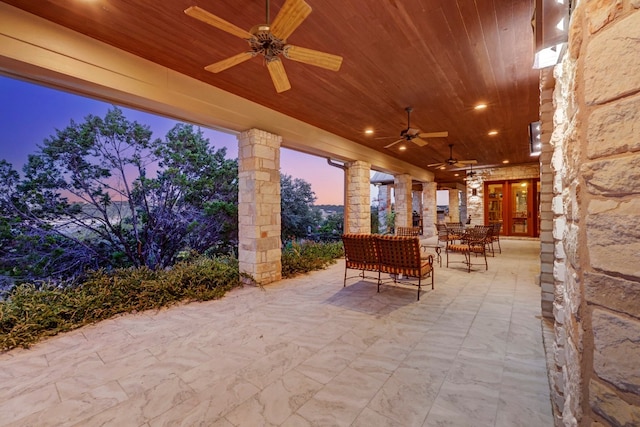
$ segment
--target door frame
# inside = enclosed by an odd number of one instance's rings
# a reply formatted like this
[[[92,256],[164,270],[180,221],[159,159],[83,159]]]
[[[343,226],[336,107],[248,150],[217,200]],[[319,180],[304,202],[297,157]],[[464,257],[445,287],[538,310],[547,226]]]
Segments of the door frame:
[[[489,193],[488,189],[490,185],[502,185],[502,197],[500,198],[502,205],[501,216],[502,227],[501,234],[505,236],[539,237],[539,178],[524,178],[524,179],[490,181],[484,181],[484,211],[485,225],[489,225],[489,207],[491,202],[496,200],[489,197]],[[516,185],[520,185],[524,182],[527,182],[529,187],[527,194],[527,213],[526,220],[527,226],[525,231],[518,233],[513,233],[513,224],[519,218],[514,218],[511,213],[514,201],[512,195],[512,190]]]

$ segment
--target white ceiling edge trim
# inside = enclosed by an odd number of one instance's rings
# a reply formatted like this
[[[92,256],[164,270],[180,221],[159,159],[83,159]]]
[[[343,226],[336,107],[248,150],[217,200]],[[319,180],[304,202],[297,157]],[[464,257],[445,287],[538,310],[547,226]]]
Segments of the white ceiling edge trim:
[[[372,168],[394,174],[410,174],[414,180],[429,182],[434,180],[433,173],[298,120],[126,52],[85,36],[4,3],[0,3],[0,73],[106,101],[222,131],[237,133],[254,127],[283,137],[282,147],[346,162],[362,160],[371,164]]]

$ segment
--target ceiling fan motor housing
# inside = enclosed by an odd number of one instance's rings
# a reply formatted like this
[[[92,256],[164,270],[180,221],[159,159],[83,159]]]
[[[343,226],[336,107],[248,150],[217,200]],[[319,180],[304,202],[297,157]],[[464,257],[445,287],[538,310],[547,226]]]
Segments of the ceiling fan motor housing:
[[[285,42],[272,34],[270,30],[270,26],[266,24],[261,24],[253,27],[251,30],[252,37],[248,41],[254,55],[263,54],[267,62],[275,60],[279,55],[283,53],[285,46]]]

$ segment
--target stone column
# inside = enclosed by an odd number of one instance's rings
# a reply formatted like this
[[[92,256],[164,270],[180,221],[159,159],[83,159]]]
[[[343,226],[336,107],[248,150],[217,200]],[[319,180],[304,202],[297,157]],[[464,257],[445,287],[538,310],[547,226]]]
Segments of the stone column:
[[[418,215],[422,216],[422,191],[420,191],[412,190],[412,215],[411,222],[413,226],[413,214],[414,212],[418,213]],[[418,223],[414,225],[418,226]]]
[[[435,224],[437,221],[437,183],[433,182],[426,182],[422,184],[423,188],[422,194],[423,204],[422,216],[423,220],[423,237],[431,237],[436,235]]]
[[[460,192],[461,195],[460,200],[460,219],[463,224],[467,222],[468,216],[467,207],[468,189],[469,188],[465,187],[465,191]]]
[[[402,174],[394,176],[395,198],[395,214],[396,212],[395,223],[395,227],[411,227],[412,209],[412,202],[411,198],[412,194],[412,179],[410,174]]]
[[[362,161],[354,161],[348,165],[345,177],[347,181],[347,191],[346,198],[345,215],[347,219],[347,233],[371,233],[371,212],[370,189],[370,163]]]
[[[386,223],[387,219],[387,215],[391,213],[391,186],[385,185],[380,185],[378,188],[378,212],[379,230],[380,234],[384,234],[388,228]]]
[[[553,214],[552,238],[556,244],[552,274],[555,282],[553,353],[556,369],[552,400],[557,403],[562,416],[555,425],[574,426],[623,426],[640,425],[640,282],[639,254],[640,244],[638,171],[640,167],[640,140],[637,135],[640,117],[640,2],[635,1],[580,1],[572,13],[567,53],[555,70],[554,127],[550,143],[554,148],[550,167],[553,172],[551,210]]]
[[[280,151],[281,137],[256,129],[252,129],[241,133],[238,137],[239,145],[238,161],[239,173],[239,203],[238,207],[239,233],[238,255],[240,271],[248,273],[260,284],[267,284],[281,279],[281,232],[280,163]]]
[[[556,243],[560,243],[561,237],[555,242],[552,234],[554,215],[552,209],[554,172],[550,166],[554,148],[551,144],[551,137],[554,125],[553,120],[554,111],[553,93],[555,86],[555,80],[551,69],[541,70],[540,89],[540,95],[541,153],[539,158],[540,164],[540,217],[541,269],[540,278],[542,315],[548,318],[553,318],[553,306],[555,298],[555,280],[553,276],[553,267],[556,256],[554,254]],[[564,253],[558,253],[558,260],[564,260]],[[560,184],[557,188],[557,194],[561,196],[562,190]],[[559,127],[564,126],[560,121],[562,117],[557,118]],[[558,175],[558,185],[560,182],[560,175]],[[560,146],[559,141],[555,145]]]
[[[460,198],[458,189],[449,189],[449,212],[450,222],[460,222],[460,215],[459,202]]]

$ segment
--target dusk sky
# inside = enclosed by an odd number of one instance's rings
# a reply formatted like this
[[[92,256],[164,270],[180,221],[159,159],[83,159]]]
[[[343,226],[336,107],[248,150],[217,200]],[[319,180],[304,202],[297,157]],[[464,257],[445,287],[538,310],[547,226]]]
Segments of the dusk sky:
[[[20,171],[27,158],[45,138],[55,134],[55,130],[66,128],[72,119],[77,123],[82,123],[88,114],[103,117],[112,105],[107,103],[91,99],[6,77],[0,75],[0,128],[0,159],[4,159],[13,164],[15,170]],[[309,182],[317,197],[316,204],[343,204],[343,170],[328,165],[326,159],[308,155],[286,149],[281,149],[281,172]],[[149,126],[153,132],[153,138],[162,138],[178,121],[126,108],[120,107],[129,121],[135,121]],[[237,158],[237,141],[235,135],[212,130],[205,128],[201,128],[205,136],[215,148],[227,147],[227,158]]]

